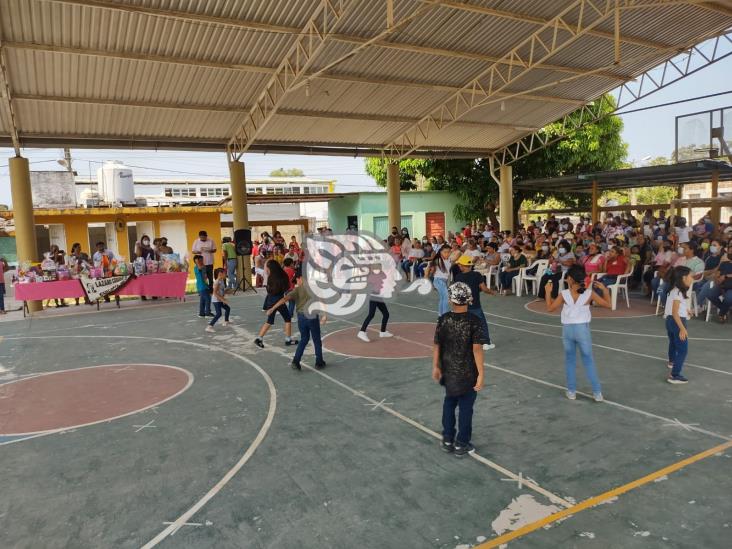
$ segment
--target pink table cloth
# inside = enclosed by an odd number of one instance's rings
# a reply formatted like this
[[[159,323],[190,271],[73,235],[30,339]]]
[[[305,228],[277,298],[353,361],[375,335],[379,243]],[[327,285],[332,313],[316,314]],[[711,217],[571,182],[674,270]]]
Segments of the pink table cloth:
[[[15,299],[19,301],[27,301],[44,300],[58,298],[83,298],[85,294],[79,280],[67,280],[65,281],[25,283],[19,283],[15,285]]]
[[[188,272],[176,272],[172,273],[160,273],[143,275],[131,280],[115,293],[118,295],[139,296],[184,298],[188,277]]]

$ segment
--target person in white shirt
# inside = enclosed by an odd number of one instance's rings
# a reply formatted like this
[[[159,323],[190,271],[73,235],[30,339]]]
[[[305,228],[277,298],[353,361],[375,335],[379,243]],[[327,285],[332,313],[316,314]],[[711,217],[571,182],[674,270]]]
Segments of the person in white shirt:
[[[680,217],[678,219],[677,225],[674,229],[676,234],[678,238],[678,244],[682,244],[690,242],[690,236],[692,232],[691,228],[687,226],[686,218]]]
[[[671,370],[666,381],[672,384],[686,384],[689,380],[681,374],[684,362],[688,353],[688,344],[687,321],[689,316],[687,294],[693,282],[692,270],[686,266],[675,266],[669,274],[668,283],[670,290],[667,294],[664,315],[669,342],[668,359],[668,365]]]
[[[565,353],[565,367],[567,382],[566,397],[571,400],[576,400],[576,355],[579,350],[586,373],[592,387],[594,400],[599,403],[604,400],[599,379],[596,372],[593,354],[590,326],[591,316],[590,306],[592,302],[600,306],[611,308],[611,300],[608,288],[596,280],[592,285],[603,293],[601,295],[584,287],[586,273],[583,267],[579,265],[572,265],[564,276],[568,289],[561,291],[555,299],[551,297],[553,281],[548,281],[545,288],[545,298],[548,311],[552,312],[562,306],[561,317],[563,342]]]
[[[451,251],[451,247],[447,245],[443,245],[437,254],[431,265],[427,276],[433,275],[433,284],[439,295],[438,318],[449,312],[448,283],[451,272],[452,263],[450,259]]]
[[[206,276],[210,290],[213,291],[213,275],[214,255],[216,251],[215,243],[209,239],[206,231],[202,230],[199,233],[199,239],[195,241],[192,247],[192,251],[193,255],[201,255],[203,258],[204,264],[206,271]]]

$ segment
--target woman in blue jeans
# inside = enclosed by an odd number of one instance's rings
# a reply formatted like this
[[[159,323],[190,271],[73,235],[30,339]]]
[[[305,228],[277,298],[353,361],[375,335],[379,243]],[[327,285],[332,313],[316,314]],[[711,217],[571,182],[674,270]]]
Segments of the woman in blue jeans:
[[[432,276],[433,280],[433,284],[439,295],[438,316],[439,318],[450,310],[448,298],[448,285],[452,264],[449,258],[451,253],[451,247],[445,244],[440,249],[435,258],[430,265],[427,277]]]
[[[587,376],[592,386],[594,401],[599,402],[604,401],[594,362],[590,327],[591,315],[590,306],[592,302],[600,306],[611,308],[611,300],[608,288],[596,280],[593,286],[602,292],[602,296],[592,291],[586,291],[584,284],[586,273],[584,268],[579,265],[572,265],[567,272],[564,279],[569,289],[562,290],[555,299],[551,297],[553,283],[550,279],[545,286],[545,299],[548,311],[553,311],[562,306],[561,317],[563,328],[563,343],[565,354],[565,366],[567,382],[566,397],[571,400],[576,400],[576,355],[579,350]]]
[[[686,384],[689,380],[680,373],[688,352],[688,345],[687,322],[689,316],[687,294],[693,283],[693,277],[690,269],[685,266],[677,266],[670,270],[666,283],[666,287],[670,288],[666,298],[664,314],[669,342],[668,359],[668,365],[671,369],[667,381],[672,384]]]

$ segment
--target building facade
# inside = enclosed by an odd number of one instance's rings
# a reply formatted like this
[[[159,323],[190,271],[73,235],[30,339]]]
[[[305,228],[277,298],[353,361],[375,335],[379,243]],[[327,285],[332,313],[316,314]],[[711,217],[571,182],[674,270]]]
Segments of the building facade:
[[[465,224],[464,220],[457,219],[454,215],[454,208],[459,202],[454,195],[445,191],[402,191],[401,196],[401,227],[407,228],[412,237],[432,236],[458,230]],[[390,232],[388,217],[387,196],[385,192],[364,192],[349,194],[329,201],[329,225],[334,232],[343,232],[351,228],[375,233],[378,237],[385,238]]]

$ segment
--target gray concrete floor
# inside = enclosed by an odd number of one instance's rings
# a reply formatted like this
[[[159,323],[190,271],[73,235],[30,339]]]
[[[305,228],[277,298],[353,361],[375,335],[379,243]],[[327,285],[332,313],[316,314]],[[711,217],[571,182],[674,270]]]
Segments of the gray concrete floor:
[[[442,390],[430,380],[430,359],[369,360],[325,353],[328,366],[321,374],[308,369],[295,373],[286,365],[293,350],[284,346],[279,330],[267,337],[265,351],[251,345],[262,318],[260,295],[232,298],[236,326],[205,335],[193,301],[80,315],[3,322],[0,326],[0,384],[26,374],[113,363],[161,363],[188,369],[196,378],[189,390],[158,408],[113,421],[25,440],[0,439],[1,547],[141,547],[153,539],[200,500],[256,445],[248,460],[182,527],[161,539],[160,547],[190,548],[267,547],[472,547],[564,508],[545,494],[551,494],[568,505],[599,495],[729,440],[732,435],[732,327],[692,320],[687,386],[665,384],[665,334],[661,318],[599,319],[593,322],[596,361],[608,402],[597,404],[586,398],[565,400],[560,320],[525,310],[526,298],[483,298],[496,349],[486,354],[488,386],[476,403],[473,440],[483,461],[443,454],[428,431],[440,431]],[[510,542],[508,547],[728,547],[732,525],[732,448]],[[433,322],[436,297],[405,296],[390,307],[393,322]],[[326,333],[352,327],[354,318],[329,321]],[[538,483],[538,491],[510,479],[519,474]],[[132,426],[152,420],[157,428],[138,431]],[[578,371],[579,390],[590,391],[582,371]],[[277,392],[273,399],[267,377]]]

